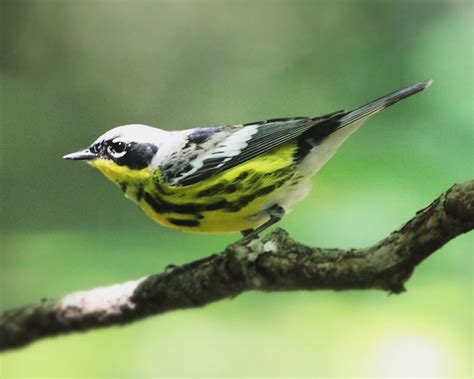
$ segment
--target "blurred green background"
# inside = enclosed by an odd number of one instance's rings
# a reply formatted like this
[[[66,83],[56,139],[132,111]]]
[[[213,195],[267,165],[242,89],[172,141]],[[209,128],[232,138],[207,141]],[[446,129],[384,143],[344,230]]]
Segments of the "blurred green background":
[[[126,1],[1,1],[1,136],[1,216],[1,309],[6,309],[84,289],[129,280],[221,250],[239,235],[191,235],[165,229],[149,220],[110,183],[88,166],[62,160],[60,156],[84,147],[109,128],[129,123],[144,123],[171,130],[209,124],[246,122],[283,116],[315,115],[356,106],[419,80],[435,79],[431,89],[381,113],[355,134],[315,178],[313,191],[299,207],[279,225],[306,244],[328,247],[362,247],[377,242],[454,183],[473,178],[473,3],[469,1]],[[199,309],[175,312],[126,326],[44,340],[0,356],[0,374],[4,377],[304,376],[321,377],[392,377],[407,376],[472,377],[473,336],[473,237],[468,235],[457,238],[421,265],[408,283],[408,293],[395,297],[376,291],[345,292],[249,293]]]

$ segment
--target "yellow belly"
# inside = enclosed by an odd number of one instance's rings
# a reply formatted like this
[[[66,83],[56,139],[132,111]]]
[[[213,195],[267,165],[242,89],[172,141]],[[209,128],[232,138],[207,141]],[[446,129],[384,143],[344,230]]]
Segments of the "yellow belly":
[[[289,143],[277,149],[197,183],[186,186],[173,186],[162,180],[159,170],[152,172],[147,168],[140,170],[132,170],[124,166],[119,166],[110,161],[101,159],[90,162],[109,179],[120,186],[128,198],[137,203],[147,216],[165,226],[186,231],[202,233],[222,233],[252,229],[264,223],[269,217],[265,210],[283,197],[297,171],[292,160],[297,144]]]
[[[146,201],[141,201],[139,204],[142,210],[151,218],[158,223],[167,227],[198,233],[222,233],[247,230],[255,228],[267,221],[270,217],[264,211],[275,202],[275,198],[279,197],[277,192],[262,196],[251,202],[247,205],[235,211],[230,211],[225,208],[216,210],[203,211],[186,214],[173,212],[161,213],[156,212]]]
[[[262,201],[257,201],[238,212],[230,213],[223,210],[209,211],[201,212],[199,219],[193,215],[187,215],[171,213],[167,214],[157,213],[145,202],[140,203],[141,209],[152,219],[162,225],[167,227],[190,232],[201,233],[223,233],[241,231],[249,229],[253,229],[262,224],[268,220],[268,216],[261,213],[262,207],[266,199],[262,199]]]
[[[151,218],[164,226],[192,232],[205,233],[222,233],[252,229],[264,223],[269,217],[265,210],[279,200],[296,172],[293,165],[293,153],[296,146],[288,144],[276,150],[256,158],[205,180],[192,185],[181,187],[171,186],[161,182],[148,182],[144,190],[145,195],[140,199],[139,204],[142,210]]]

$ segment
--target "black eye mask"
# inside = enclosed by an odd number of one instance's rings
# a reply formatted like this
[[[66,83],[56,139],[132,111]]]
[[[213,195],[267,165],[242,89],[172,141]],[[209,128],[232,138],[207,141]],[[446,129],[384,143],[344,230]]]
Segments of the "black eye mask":
[[[133,142],[126,144],[126,146],[123,142],[119,142],[111,145],[111,146],[117,153],[121,153],[125,151],[124,155],[118,158],[114,157],[109,154],[107,154],[114,162],[121,166],[126,166],[132,169],[138,170],[146,167],[150,164],[158,149],[155,145],[148,143],[139,143]],[[124,146],[120,145],[124,144]]]

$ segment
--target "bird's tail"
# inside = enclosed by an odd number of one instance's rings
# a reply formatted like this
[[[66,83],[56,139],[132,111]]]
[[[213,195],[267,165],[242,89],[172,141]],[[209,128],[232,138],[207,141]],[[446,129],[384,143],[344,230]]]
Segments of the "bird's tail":
[[[322,117],[314,118],[315,125],[298,138],[298,159],[305,162],[300,167],[300,171],[306,173],[313,174],[319,170],[331,157],[342,143],[363,124],[368,117],[393,104],[403,99],[428,88],[433,81],[429,80],[404,88],[382,97],[367,104],[348,112],[342,111],[337,112]],[[324,149],[314,149],[314,146],[325,144]]]
[[[422,91],[430,86],[433,80],[427,80],[399,90],[373,101],[354,110],[348,112],[339,119],[337,129],[343,128],[343,127],[368,117],[376,113],[381,110],[386,108],[405,98]]]
[[[301,156],[305,156],[312,148],[331,136],[337,136],[338,144],[342,143],[351,134],[361,126],[368,117],[390,106],[403,99],[419,92],[431,86],[432,80],[428,80],[399,90],[379,98],[369,103],[351,111],[339,111],[323,116],[314,118],[315,125],[298,138],[301,154]],[[340,130],[344,128],[345,133]],[[340,133],[334,133],[340,131]]]

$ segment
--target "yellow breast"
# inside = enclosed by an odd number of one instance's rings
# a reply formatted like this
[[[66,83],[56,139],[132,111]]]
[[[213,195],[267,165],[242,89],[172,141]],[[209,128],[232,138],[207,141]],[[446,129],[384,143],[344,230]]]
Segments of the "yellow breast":
[[[288,144],[200,182],[186,186],[174,186],[165,182],[158,171],[152,172],[148,169],[133,170],[105,162],[100,162],[93,164],[108,178],[121,186],[128,198],[133,199],[150,218],[165,226],[187,231],[207,233],[221,233],[255,228],[267,220],[268,216],[264,211],[285,191],[295,173],[293,158],[296,144]]]

